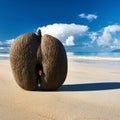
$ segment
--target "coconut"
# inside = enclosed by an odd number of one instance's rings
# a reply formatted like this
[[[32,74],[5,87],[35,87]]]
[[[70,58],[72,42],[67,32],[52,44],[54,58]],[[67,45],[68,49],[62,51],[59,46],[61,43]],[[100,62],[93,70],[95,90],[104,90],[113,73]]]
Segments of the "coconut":
[[[10,60],[11,66],[13,73],[15,79],[19,86],[26,90],[35,90],[37,87],[38,86],[37,73],[36,67],[37,63],[37,51],[40,44],[41,38],[37,35],[34,33],[29,33],[27,34],[22,35],[18,37],[17,37],[11,46],[10,51]]]

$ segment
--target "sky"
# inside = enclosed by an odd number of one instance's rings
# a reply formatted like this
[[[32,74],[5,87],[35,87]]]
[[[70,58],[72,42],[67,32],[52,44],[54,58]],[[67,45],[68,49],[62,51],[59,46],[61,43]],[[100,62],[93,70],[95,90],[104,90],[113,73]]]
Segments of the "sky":
[[[120,9],[119,4],[120,6],[120,0],[0,0],[0,52],[2,51],[6,51],[17,36],[30,32],[34,32],[36,33],[38,29],[41,29],[43,35],[48,34],[52,35],[57,38],[63,43],[66,48],[67,51],[82,52],[82,51],[89,52],[95,52],[100,51],[98,52],[110,51],[116,49],[120,49]]]

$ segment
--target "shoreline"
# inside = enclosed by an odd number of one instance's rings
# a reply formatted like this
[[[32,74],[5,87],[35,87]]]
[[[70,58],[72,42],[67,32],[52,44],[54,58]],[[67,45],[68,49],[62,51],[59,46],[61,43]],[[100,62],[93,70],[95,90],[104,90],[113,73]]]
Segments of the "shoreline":
[[[117,56],[118,57],[114,56],[86,56],[72,55],[67,55],[68,59],[75,60],[96,60],[101,61],[99,60],[108,61],[119,61],[120,63],[120,55],[119,57]],[[9,58],[9,54],[0,54],[0,58],[7,57],[5,58]]]
[[[9,58],[9,54],[0,54],[0,60],[8,60]]]
[[[71,55],[67,55],[68,61],[68,62],[71,61],[82,63],[89,64],[100,64],[103,65],[101,64],[106,65],[120,66],[120,57],[116,57],[106,56],[79,56]],[[0,54],[0,60],[9,60],[9,54]]]
[[[110,57],[106,56],[108,57],[104,57],[98,56],[100,57],[96,56],[92,57],[94,56],[68,56],[68,61],[72,61],[80,63],[89,64],[95,64],[106,65],[110,66],[108,65],[115,66],[120,66],[120,57]]]
[[[90,60],[103,61],[119,61],[120,63],[120,57],[116,57],[106,56],[76,56],[68,55],[68,58],[72,60]]]

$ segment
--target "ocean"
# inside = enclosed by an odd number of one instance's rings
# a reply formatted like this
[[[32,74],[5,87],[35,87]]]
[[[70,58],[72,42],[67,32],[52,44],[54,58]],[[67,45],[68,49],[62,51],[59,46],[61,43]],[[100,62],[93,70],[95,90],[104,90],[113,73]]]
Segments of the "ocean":
[[[92,56],[95,57],[93,56],[97,57],[95,56],[100,57],[120,57],[120,52],[67,52],[68,55],[81,56]]]

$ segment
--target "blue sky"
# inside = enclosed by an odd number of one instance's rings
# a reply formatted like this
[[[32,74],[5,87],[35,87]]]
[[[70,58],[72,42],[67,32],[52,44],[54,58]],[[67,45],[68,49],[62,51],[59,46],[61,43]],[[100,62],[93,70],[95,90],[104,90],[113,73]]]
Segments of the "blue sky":
[[[117,49],[120,48],[120,13],[120,9],[119,4],[120,6],[120,0],[32,0],[0,0],[0,50],[4,50],[3,46],[7,46],[8,45],[19,35],[30,32],[35,32],[39,29],[41,29],[43,34],[47,33],[52,35],[56,37],[61,40],[64,45],[66,46],[67,50],[70,50],[69,46],[73,50],[84,51],[109,51],[113,49]]]

